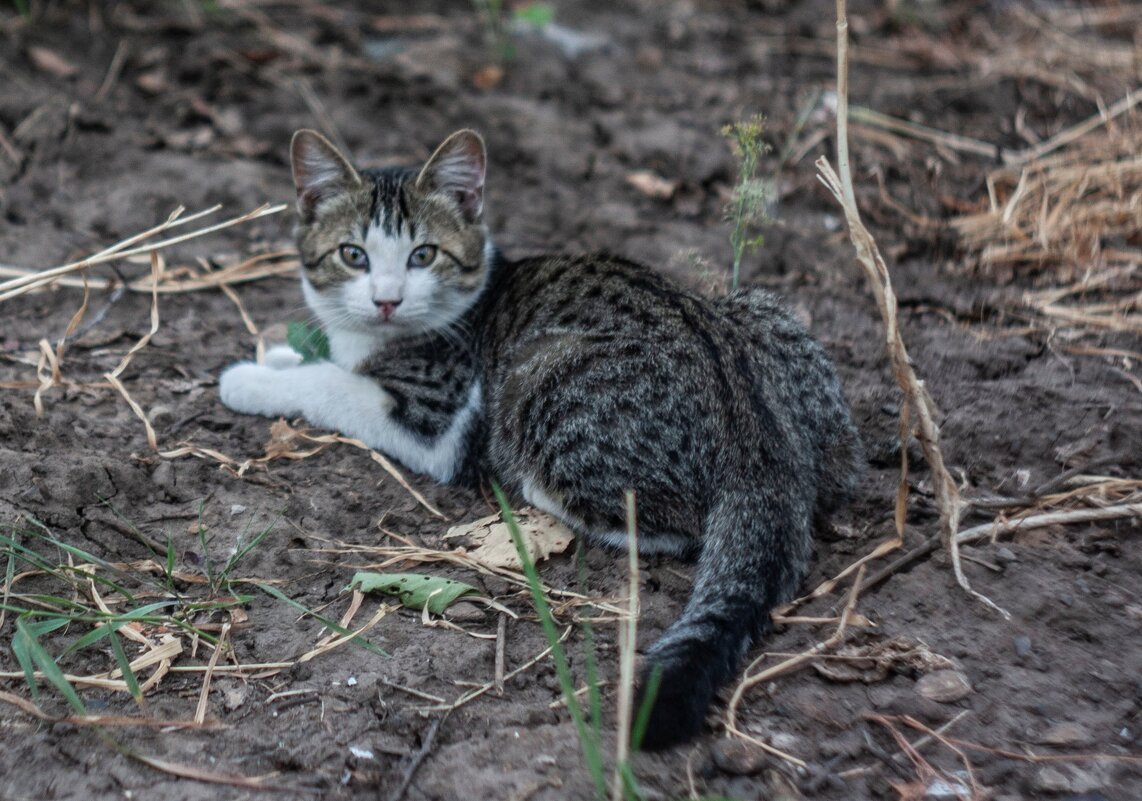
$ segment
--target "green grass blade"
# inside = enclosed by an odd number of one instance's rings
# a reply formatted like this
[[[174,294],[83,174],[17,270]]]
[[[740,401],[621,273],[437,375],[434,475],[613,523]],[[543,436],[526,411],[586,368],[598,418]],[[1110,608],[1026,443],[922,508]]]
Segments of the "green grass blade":
[[[18,663],[23,671],[33,699],[38,704],[39,702],[39,693],[38,684],[35,674],[34,662],[31,656],[28,642],[29,638],[17,623],[17,630],[11,642],[11,648]]]
[[[353,642],[369,651],[378,655],[387,657],[391,656],[382,649],[360,635],[354,636],[352,631],[345,628],[336,622],[324,617],[309,609],[302,604],[290,598],[276,588],[270,585],[253,582],[254,586],[271,596],[315,619],[328,628],[344,636],[351,636]]]
[[[142,691],[136,676],[131,668],[130,663],[117,632],[112,631],[110,638],[111,647],[124,681],[137,704],[142,702]]]
[[[276,518],[268,526],[259,533],[248,543],[244,546],[240,547],[227,561],[220,575],[220,581],[226,581],[232,571],[242,559],[259,545],[262,541],[274,528],[280,518]]]
[[[544,633],[552,652],[552,658],[565,702],[575,724],[587,764],[599,798],[607,798],[607,782],[604,774],[603,759],[600,745],[584,718],[577,698],[567,659],[562,647],[552,613],[544,595],[538,573],[523,540],[521,531],[504,494],[498,484],[493,483],[493,489],[503,517],[521,560],[523,568]]]
[[[173,601],[162,601],[147,605],[123,614],[108,616],[102,621],[97,621],[94,629],[81,637],[70,645],[61,656],[87,648],[116,631],[126,623],[131,622],[147,621],[152,613],[173,604]]]
[[[637,751],[640,747],[648,724],[651,711],[660,686],[662,670],[660,665],[655,665],[648,678],[644,691],[643,698],[636,713],[631,733],[631,749]]]
[[[57,690],[65,699],[77,714],[86,715],[87,711],[82,701],[55,661],[40,642],[32,631],[37,628],[37,624],[28,624],[22,619],[16,620],[17,632],[24,635],[28,655],[43,675]],[[52,624],[58,621],[47,621]]]
[[[173,592],[174,586],[174,572],[176,556],[173,539],[168,534],[164,568],[164,576],[167,589]]]
[[[595,656],[595,643],[592,623],[584,618],[582,622],[584,641],[583,653],[584,657],[585,679],[588,690],[588,709],[590,717],[590,723],[597,741],[601,742],[602,710],[601,692],[598,683],[597,662]],[[576,551],[576,563],[580,593],[587,596],[587,588],[585,554],[582,541],[578,539]]]

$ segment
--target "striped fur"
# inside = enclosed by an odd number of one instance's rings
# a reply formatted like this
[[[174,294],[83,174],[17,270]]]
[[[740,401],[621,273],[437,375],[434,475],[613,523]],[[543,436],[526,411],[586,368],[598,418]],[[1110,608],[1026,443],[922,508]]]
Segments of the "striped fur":
[[[695,586],[681,617],[646,651],[644,670],[661,669],[662,680],[643,746],[661,749],[699,733],[716,689],[734,675],[747,648],[765,631],[770,610],[793,596],[808,564],[813,524],[844,503],[852,493],[862,463],[859,440],[828,355],[771,294],[747,289],[713,301],[694,295],[642,265],[609,256],[552,256],[509,262],[497,256],[482,222],[483,144],[474,132],[455,133],[422,169],[357,173],[324,139],[303,131],[295,140],[293,156],[301,222],[298,232],[307,298],[325,325],[333,346],[332,365],[235,365],[222,376],[222,400],[240,412],[302,414],[315,424],[336,428],[446,482],[490,477],[562,519],[590,541],[612,546],[625,543],[623,497],[628,488],[638,493],[640,550],[698,559]],[[346,243],[366,250],[371,265],[364,273],[338,255]],[[409,252],[427,243],[442,253],[427,267],[411,267]],[[395,291],[405,292],[394,312],[385,306]]]

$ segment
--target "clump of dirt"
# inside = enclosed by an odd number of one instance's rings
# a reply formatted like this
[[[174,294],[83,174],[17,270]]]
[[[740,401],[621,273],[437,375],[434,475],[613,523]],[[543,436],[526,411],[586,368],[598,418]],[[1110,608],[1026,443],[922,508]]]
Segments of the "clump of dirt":
[[[0,269],[62,265],[160,223],[178,206],[240,214],[267,202],[293,203],[286,148],[295,128],[323,129],[366,166],[421,159],[450,130],[474,126],[489,141],[488,221],[507,254],[605,249],[647,262],[698,288],[721,285],[731,256],[723,212],[736,168],[719,128],[758,111],[766,114],[773,152],[764,166],[776,187],[764,248],[745,262],[745,282],[773,286],[802,314],[835,358],[868,449],[870,470],[856,502],[819,536],[809,590],[893,536],[901,398],[887,366],[878,316],[831,199],[813,177],[813,158],[831,152],[834,12],[830,2],[555,4],[554,29],[515,28],[513,59],[497,70],[471,5],[439,2],[412,13],[399,4],[234,3],[29,4],[29,14],[1,16]],[[141,419],[104,377],[151,328],[147,260],[93,269],[89,307],[36,416],[32,396],[52,369],[46,359],[82,302],[83,289],[68,285],[0,301],[0,532],[58,566],[82,560],[45,536],[100,560],[98,569],[139,598],[243,599],[191,622],[232,646],[215,667],[204,711],[210,729],[107,725],[124,750],[164,763],[156,767],[113,751],[90,726],[39,719],[14,651],[16,614],[0,617],[1,799],[254,796],[170,771],[170,764],[266,783],[293,798],[590,799],[593,791],[551,662],[531,608],[515,584],[456,564],[396,564],[474,583],[519,618],[468,606],[446,625],[425,626],[420,613],[393,608],[365,634],[378,650],[350,644],[299,663],[329,631],[279,596],[335,621],[346,612],[348,578],[402,547],[448,550],[447,527],[490,514],[489,498],[408,475],[423,504],[364,451],[345,444],[292,443],[312,456],[245,463],[267,454],[271,421],[232,414],[217,401],[216,376],[258,343],[284,339],[284,322],[308,317],[292,276],[159,297],[160,328],[120,377],[166,452],[189,444],[189,455],[167,459],[150,449]],[[1052,284],[1050,265],[996,272],[958,237],[949,219],[988,209],[988,176],[1001,152],[1031,149],[1096,114],[1136,84],[1136,14],[1127,6],[1072,8],[858,3],[852,10],[852,100],[906,124],[853,120],[858,198],[891,262],[909,352],[940,409],[945,459],[969,501],[965,527],[1036,509],[1099,508],[1137,501],[1142,435],[1139,329],[1049,316],[1022,294]],[[1133,798],[1142,796],[1139,557],[1135,516],[1022,530],[965,551],[971,583],[1012,615],[1006,621],[960,591],[940,550],[908,562],[860,594],[845,650],[754,689],[738,709],[739,729],[798,760],[791,762],[724,735],[719,706],[706,737],[671,754],[636,756],[634,768],[650,799],[702,794],[752,799],[798,788],[808,798]],[[125,691],[81,689],[89,713],[186,722],[194,717],[211,649],[186,647],[138,708]],[[165,270],[191,265],[199,275],[292,247],[289,212],[261,218],[163,251]],[[651,642],[682,608],[692,568],[665,558],[642,563],[640,641]],[[798,609],[754,655],[800,653],[832,635],[849,587],[845,584]],[[584,585],[570,551],[542,567],[548,585],[612,603],[625,592],[625,559],[589,548]],[[905,550],[921,546],[937,523],[926,469],[912,445]],[[592,613],[608,729],[618,673],[614,615]],[[50,584],[15,559],[4,606],[23,608]],[[105,646],[61,657],[66,673],[83,677],[115,668]],[[1138,228],[1115,227],[1100,252],[1139,254]],[[586,677],[582,627],[572,626],[566,645],[578,683]],[[1111,288],[1121,322],[1137,277],[1125,272]],[[38,703],[54,719],[67,705],[42,680]],[[1133,110],[1111,121],[1110,134],[1133,135],[1140,122]],[[442,708],[490,682],[494,687],[442,718]],[[58,656],[74,634],[45,633],[43,643]],[[216,572],[268,528],[225,578]],[[364,625],[380,603],[370,598],[349,627]],[[86,583],[67,590],[93,604]],[[954,681],[920,680],[951,669]],[[869,565],[873,575],[901,552]]]

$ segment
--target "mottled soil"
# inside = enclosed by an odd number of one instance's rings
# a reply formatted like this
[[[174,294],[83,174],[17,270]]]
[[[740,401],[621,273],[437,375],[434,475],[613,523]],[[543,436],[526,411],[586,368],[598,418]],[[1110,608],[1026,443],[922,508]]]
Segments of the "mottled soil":
[[[818,539],[810,589],[892,535],[901,397],[886,363],[878,314],[831,199],[814,178],[812,160],[832,151],[831,118],[819,108],[800,127],[799,112],[834,84],[831,2],[557,3],[556,21],[582,37],[578,53],[537,35],[519,35],[502,80],[481,88],[489,59],[473,9],[464,3],[396,4],[342,10],[314,3],[34,3],[29,19],[0,11],[0,264],[46,268],[98,250],[161,221],[177,206],[238,214],[265,202],[292,202],[286,144],[296,127],[333,130],[365,166],[419,159],[455,127],[476,127],[490,144],[487,214],[507,254],[604,249],[642,260],[694,286],[718,287],[730,258],[723,211],[735,164],[718,128],[753,112],[765,112],[775,153],[764,166],[780,187],[763,249],[746,260],[745,281],[773,287],[801,312],[835,357],[870,457],[858,500]],[[939,704],[916,691],[921,668],[901,661],[865,682],[806,669],[757,688],[741,706],[740,728],[805,761],[808,769],[725,745],[720,704],[700,742],[633,763],[648,797],[792,798],[849,799],[920,797],[929,778],[870,715],[909,716],[932,729],[957,718],[947,735],[1012,753],[1103,755],[1039,764],[981,750],[966,750],[982,798],[1140,799],[1142,734],[1142,559],[1137,521],[1043,528],[971,550],[964,570],[974,586],[1012,614],[1009,622],[966,596],[940,552],[905,568],[860,597],[858,611],[876,626],[853,634],[856,645],[900,638],[953,661],[972,684],[966,698]],[[333,552],[333,543],[391,544],[386,531],[436,549],[446,528],[361,451],[338,445],[301,461],[276,460],[238,475],[205,458],[162,459],[149,449],[140,420],[102,378],[150,326],[146,294],[113,295],[99,284],[86,319],[110,304],[103,319],[69,346],[62,369],[70,384],[46,391],[42,418],[32,408],[39,340],[59,338],[83,297],[74,287],[29,294],[0,305],[0,525],[24,529],[34,517],[60,539],[112,563],[152,558],[142,540],[174,543],[178,568],[190,574],[272,523],[272,532],[235,569],[335,619],[346,609],[342,588],[367,555]],[[1051,330],[1020,311],[1021,290],[1052,281],[1050,274],[999,278],[978,271],[945,233],[917,227],[880,199],[877,179],[902,206],[940,221],[951,197],[969,205],[983,199],[989,160],[903,139],[901,148],[868,137],[855,140],[857,192],[891,264],[910,353],[940,409],[945,458],[967,497],[1022,494],[1084,463],[1100,476],[1138,476],[1142,418],[1136,363],[1061,349]],[[280,798],[391,798],[438,716],[429,700],[392,685],[449,700],[494,676],[496,616],[469,613],[456,623],[491,640],[422,624],[419,612],[391,612],[368,635],[388,656],[350,645],[285,671],[215,678],[203,731],[110,727],[111,735],[138,754],[222,773],[271,777]],[[1018,147],[1014,116],[1044,137],[1096,112],[1095,103],[1029,79],[983,78],[947,53],[1001,45],[985,32],[1016,25],[1005,3],[945,6],[912,19],[863,2],[850,10],[857,44],[851,85],[860,103],[937,128]],[[544,660],[444,719],[406,794],[407,799],[590,799],[591,785],[550,661]],[[216,377],[227,364],[252,355],[255,343],[229,296],[210,291],[163,296],[159,332],[122,375],[126,388],[151,418],[163,450],[188,442],[242,460],[263,455],[271,421],[235,415],[218,403]],[[43,721],[0,702],[0,800],[255,798],[275,793],[176,777],[118,755],[89,728]],[[267,594],[235,584],[253,596],[231,634],[235,659],[245,664],[292,660],[315,645],[322,625]],[[227,265],[254,253],[291,248],[288,212],[191,241],[165,254],[168,263]],[[640,643],[650,643],[681,609],[692,567],[666,559],[642,563]],[[522,615],[504,630],[506,670],[521,666],[546,647],[526,599],[505,582],[439,563],[419,568],[472,582]],[[296,280],[282,276],[236,288],[250,319],[272,340],[305,314]],[[202,674],[172,671],[146,698],[145,714],[166,721],[193,717]],[[914,447],[906,548],[936,532],[929,476]],[[453,522],[489,514],[487,497],[409,478]],[[588,548],[586,591],[613,600],[624,592],[625,560]],[[595,626],[607,728],[613,728],[617,653],[613,623]],[[785,625],[753,654],[798,652],[829,636],[833,625]],[[88,688],[82,698],[95,714],[141,714],[127,695]],[[110,653],[93,648],[60,660],[70,674],[113,668]],[[570,553],[542,566],[553,587],[579,587]],[[1092,333],[1078,340],[1094,348],[1139,351],[1137,337]],[[11,615],[0,627],[0,672],[17,672]],[[647,170],[671,183],[668,197],[649,196],[626,179]],[[804,616],[836,616],[848,585],[803,607]],[[937,769],[964,769],[953,750],[933,743],[921,753]],[[566,646],[581,682],[583,635],[575,628]],[[39,705],[52,716],[66,714],[65,702],[45,688]],[[31,698],[23,678],[0,678],[0,691]],[[57,654],[76,634],[62,631],[44,640]],[[1099,88],[1111,100],[1126,90],[1105,76]],[[995,510],[970,511],[965,526],[988,522]],[[1130,31],[1107,28],[1110,41],[1130,43]],[[124,276],[145,276],[146,264],[126,263]],[[203,665],[204,648],[175,664]],[[33,576],[14,589],[37,592]]]

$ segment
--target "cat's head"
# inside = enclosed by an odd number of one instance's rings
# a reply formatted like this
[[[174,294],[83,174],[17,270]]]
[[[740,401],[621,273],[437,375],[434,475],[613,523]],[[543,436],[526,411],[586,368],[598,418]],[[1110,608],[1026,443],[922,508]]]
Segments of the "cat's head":
[[[475,131],[462,130],[448,136],[422,168],[393,168],[359,171],[325,138],[310,129],[296,132],[290,149],[300,222],[297,232],[306,300],[328,328],[387,337],[447,328],[471,307],[486,282],[492,251],[482,217],[486,158],[483,140]]]

